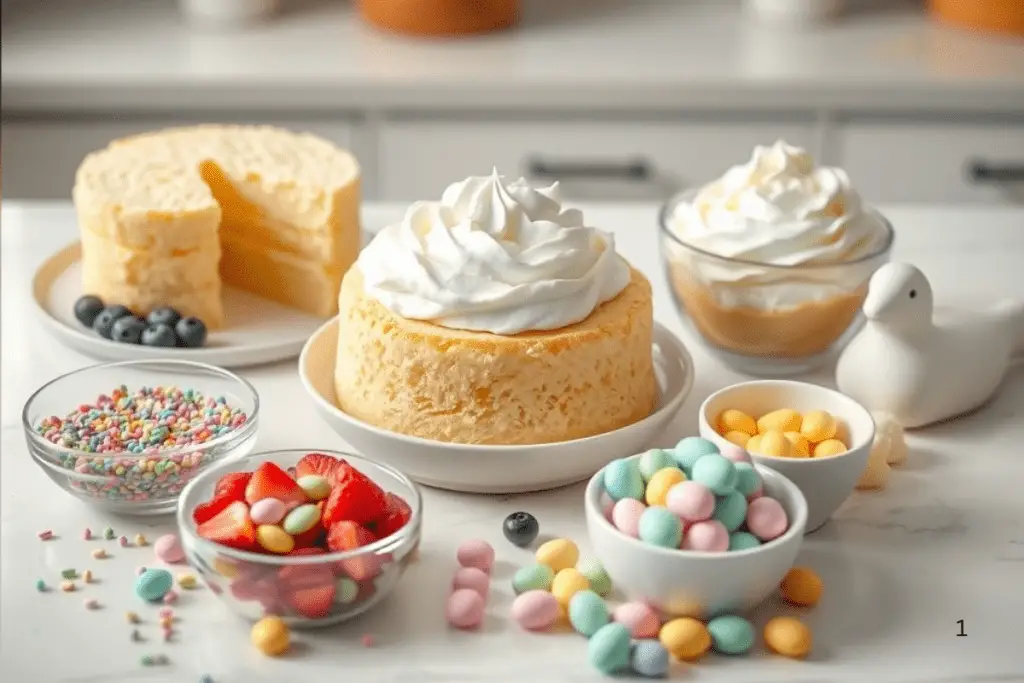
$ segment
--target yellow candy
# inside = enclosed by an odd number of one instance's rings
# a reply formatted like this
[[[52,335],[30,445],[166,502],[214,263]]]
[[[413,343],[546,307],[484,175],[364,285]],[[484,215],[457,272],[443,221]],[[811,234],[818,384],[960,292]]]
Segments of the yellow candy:
[[[813,570],[803,567],[794,567],[786,574],[780,585],[780,592],[783,599],[792,604],[805,607],[814,606],[819,601],[823,591],[823,583],[821,579]]]
[[[188,573],[183,573],[178,576],[178,580],[179,586],[183,589],[189,590],[195,588],[197,584],[197,579],[195,575]]]
[[[557,572],[553,580],[551,588],[551,592],[561,606],[567,606],[573,595],[580,591],[589,589],[589,580],[574,568],[566,568]]]
[[[763,455],[775,457],[789,457],[793,455],[793,451],[791,443],[781,431],[773,429],[766,431],[759,435],[756,446],[756,450],[748,443],[748,450]]]
[[[749,453],[760,453],[761,443],[761,435],[754,435],[749,438],[744,447]]]
[[[723,434],[724,438],[734,444],[742,448],[745,448],[747,444],[752,437],[750,434],[739,431],[730,431]]]
[[[291,552],[294,548],[294,539],[280,527],[275,525],[261,525],[257,527],[257,541],[261,547],[271,553],[284,554]]]
[[[274,616],[260,619],[252,628],[250,636],[251,642],[262,654],[269,656],[277,656],[282,654],[288,649],[290,641],[290,634],[287,626],[281,618]]]
[[[835,418],[825,411],[809,411],[804,415],[798,431],[812,443],[818,443],[835,438],[837,430],[837,424]]]
[[[823,457],[832,456],[844,453],[849,449],[840,441],[836,439],[829,439],[819,443],[814,446],[813,457]]]
[[[698,659],[706,653],[711,647],[711,637],[704,624],[695,618],[684,617],[671,620],[663,625],[659,633],[659,640],[666,650],[677,659],[689,661]]]
[[[752,435],[757,433],[757,424],[752,417],[741,411],[733,409],[727,409],[721,413],[718,419],[717,430],[720,434],[725,434],[728,432],[737,431]]]
[[[224,578],[232,579],[238,577],[239,571],[236,565],[229,561],[220,557],[216,557],[213,562],[214,570]]]
[[[791,617],[775,617],[765,625],[763,635],[766,645],[773,651],[786,657],[799,658],[805,657],[810,651],[812,646],[812,636],[810,630],[800,621]]]
[[[780,409],[767,413],[758,419],[756,425],[758,429],[758,433],[762,434],[769,430],[777,430],[781,432],[792,431],[800,431],[802,420],[801,416],[797,411],[790,409]]]
[[[811,444],[807,438],[798,432],[785,432],[784,435],[790,442],[793,457],[810,457],[811,451]]]
[[[669,489],[676,484],[687,480],[684,473],[679,468],[669,467],[656,471],[647,485],[645,492],[645,500],[649,506],[665,506],[665,500]]]
[[[556,573],[564,569],[575,567],[579,557],[579,550],[575,543],[568,539],[560,538],[546,542],[539,547],[535,555],[537,563],[551,568]]]

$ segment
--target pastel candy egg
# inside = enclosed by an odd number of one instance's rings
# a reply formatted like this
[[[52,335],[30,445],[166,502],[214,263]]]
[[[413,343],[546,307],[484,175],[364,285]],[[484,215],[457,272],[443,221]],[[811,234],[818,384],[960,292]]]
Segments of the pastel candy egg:
[[[724,495],[731,492],[735,485],[735,466],[731,461],[716,453],[705,455],[694,463],[690,479],[705,486],[717,495]]]
[[[739,410],[733,409],[727,409],[720,414],[717,421],[717,431],[721,434],[732,431],[744,432],[749,436],[757,433],[758,429],[755,420],[747,414]]]
[[[786,575],[780,585],[780,592],[783,599],[792,604],[804,607],[815,606],[820,599],[823,591],[823,583],[820,577],[813,570],[803,567],[794,567]]]
[[[748,530],[764,542],[776,538],[784,533],[788,526],[788,518],[784,509],[778,501],[767,496],[763,496],[749,503],[746,521]]]
[[[731,655],[744,654],[752,648],[755,636],[752,624],[742,617],[731,615],[724,615],[708,620],[706,627],[712,640],[712,648],[717,652]]]
[[[815,445],[813,451],[814,458],[832,456],[844,453],[848,450],[845,444],[837,439],[830,439],[821,442]]]
[[[659,633],[659,640],[669,653],[679,660],[690,661],[700,658],[707,652],[711,645],[711,638],[704,624],[695,618],[686,617],[671,620],[663,625]]]
[[[590,590],[583,590],[574,594],[568,605],[568,619],[574,630],[588,638],[592,636],[601,628],[610,622],[608,609],[603,599],[596,593]]]
[[[837,433],[837,423],[834,417],[827,412],[820,410],[811,411],[803,415],[800,426],[797,431],[801,434],[809,441],[813,443],[819,443],[826,440],[835,438]]]
[[[658,634],[661,624],[658,616],[650,606],[640,602],[628,602],[620,605],[613,610],[613,620],[622,624],[628,628],[633,638],[656,638]]]
[[[561,609],[559,604],[551,593],[541,590],[530,590],[519,595],[513,602],[511,608],[511,616],[522,629],[534,631],[543,630],[552,626],[559,618]]]
[[[320,508],[314,504],[305,504],[297,507],[290,511],[283,520],[282,527],[286,533],[296,536],[310,530],[318,524],[320,520]]]
[[[670,488],[676,484],[686,480],[686,476],[681,469],[671,466],[660,470],[653,475],[646,487],[645,492],[645,500],[648,506],[664,506],[667,493]]]
[[[631,644],[629,631],[621,624],[609,623],[597,631],[590,639],[588,643],[588,660],[593,667],[605,675],[610,675],[622,672],[628,669],[630,664]]]
[[[679,518],[667,509],[662,507],[649,507],[642,514],[638,526],[639,538],[649,544],[666,548],[678,548],[682,537],[682,524]]]
[[[770,429],[760,433],[756,451],[748,442],[748,447],[751,451],[762,455],[774,457],[789,457],[794,455],[792,445],[783,432],[775,429]]]
[[[667,676],[669,668],[669,653],[661,643],[655,639],[635,641],[632,648],[630,660],[630,668],[638,675],[650,678],[662,678]]]
[[[745,496],[749,496],[762,487],[762,483],[761,476],[752,464],[748,463],[735,463],[736,477],[735,486],[735,490]]]
[[[489,592],[490,584],[490,575],[475,567],[460,567],[456,571],[453,577],[451,588],[452,590],[467,589],[473,590],[477,592],[486,599]]]
[[[358,595],[359,591],[359,584],[348,578],[342,578],[337,582],[336,587],[335,600],[340,603],[346,605],[354,602]]]
[[[456,554],[458,563],[464,567],[474,567],[489,574],[494,564],[495,554],[494,548],[488,542],[478,539],[471,539],[463,542],[457,549]]]
[[[639,522],[642,515],[646,508],[646,506],[638,500],[626,498],[617,502],[613,508],[612,513],[612,522],[616,528],[626,535],[636,538],[639,537]]]
[[[167,570],[159,569],[148,569],[137,577],[134,584],[134,589],[137,596],[146,601],[151,602],[155,602],[161,600],[171,589],[173,585],[173,576]]]
[[[625,498],[642,499],[645,491],[644,482],[637,461],[633,459],[619,459],[611,462],[605,468],[603,478],[604,487],[611,498],[617,501]]]
[[[266,656],[279,656],[288,650],[290,643],[290,634],[287,625],[279,616],[267,616],[255,623],[250,632],[250,641],[254,647]]]
[[[711,491],[702,484],[692,481],[686,481],[675,485],[670,489],[666,498],[666,506],[668,510],[683,520],[690,522],[702,521],[710,518],[714,512],[715,506],[715,498]]]
[[[331,492],[331,484],[326,478],[320,475],[311,474],[300,477],[297,481],[298,485],[311,500],[318,501],[327,498]]]
[[[800,620],[790,617],[775,617],[767,622],[763,631],[763,638],[769,649],[783,656],[795,658],[803,658],[810,652],[812,645],[812,636],[810,630]]]
[[[445,616],[448,623],[452,626],[459,629],[472,629],[478,627],[483,621],[485,602],[484,597],[474,590],[468,589],[458,589],[451,593],[447,602]]]
[[[747,509],[747,504],[745,496],[737,491],[734,491],[718,499],[715,508],[713,518],[721,522],[730,533],[739,529],[745,521]]]
[[[801,414],[794,410],[785,408],[769,412],[760,418],[756,422],[758,433],[763,433],[769,430],[776,430],[781,432],[792,431],[800,431],[802,420]]]
[[[580,591],[589,590],[589,582],[579,571],[574,568],[566,568],[556,573],[551,585],[551,593],[561,606],[567,606],[574,595]]]
[[[250,518],[254,524],[261,525],[275,525],[280,523],[284,518],[287,513],[288,509],[284,502],[275,498],[264,498],[252,504],[250,508]]]
[[[577,566],[577,570],[587,579],[591,590],[599,595],[604,596],[611,592],[612,587],[612,583],[610,578],[601,562],[595,559],[591,559],[581,563]]]
[[[675,461],[671,452],[663,449],[654,448],[649,450],[642,454],[638,460],[638,467],[644,482],[649,482],[656,472],[665,468],[675,466]]]
[[[800,457],[809,457],[812,449],[811,444],[805,436],[797,432],[785,432],[784,435],[790,443],[791,456]]]
[[[743,447],[731,445],[722,448],[720,453],[721,455],[735,464],[744,463],[751,463],[752,461],[748,452]]]
[[[730,431],[723,434],[722,436],[733,445],[742,448],[744,448],[752,437],[752,435],[741,431]]]
[[[761,453],[760,449],[761,435],[753,435],[747,442],[744,447],[749,453]]]
[[[716,454],[719,452],[717,446],[709,440],[699,437],[686,437],[677,444],[673,451],[673,455],[678,466],[692,479],[691,470],[694,464],[702,457],[709,454]]]
[[[259,525],[256,530],[257,543],[265,550],[271,553],[280,554],[286,554],[290,552],[294,549],[294,539],[280,527],[275,525]]]
[[[601,491],[599,498],[599,506],[605,519],[612,523],[612,511],[616,502],[604,491]]]
[[[163,562],[171,564],[182,562],[185,558],[185,553],[179,538],[176,534],[170,533],[162,536],[157,539],[154,544],[154,552],[156,557]]]
[[[515,574],[512,581],[514,590],[518,595],[533,590],[540,590],[549,591],[554,577],[554,571],[548,566],[541,564],[534,564],[520,568]]]
[[[568,539],[561,538],[551,540],[541,545],[536,552],[535,557],[538,563],[548,566],[556,573],[564,569],[575,567],[579,557],[579,550],[575,543]]]
[[[685,550],[705,552],[723,552],[728,549],[729,539],[729,533],[723,524],[715,519],[706,521],[697,522],[688,527],[682,542],[681,548]]]
[[[743,531],[737,531],[729,535],[729,542],[728,551],[734,551],[747,550],[761,545],[759,539],[751,533]]]

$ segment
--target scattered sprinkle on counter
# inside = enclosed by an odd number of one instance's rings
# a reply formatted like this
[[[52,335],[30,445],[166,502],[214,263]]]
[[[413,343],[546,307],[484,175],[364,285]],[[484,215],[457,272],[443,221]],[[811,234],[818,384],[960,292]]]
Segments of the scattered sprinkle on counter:
[[[126,621],[130,624],[140,624],[140,619],[137,613],[131,611],[125,612],[125,617]]]
[[[104,559],[108,557],[107,552],[102,548],[98,548],[92,551],[91,556],[95,559]]]
[[[60,466],[84,475],[103,475],[103,482],[73,482],[74,486],[94,497],[120,501],[143,501],[177,496],[202,465],[204,454],[191,452],[175,452],[205,443],[241,426],[249,420],[247,414],[228,404],[225,398],[208,396],[199,391],[171,386],[142,387],[132,393],[123,385],[97,397],[92,403],[80,405],[66,415],[43,418],[36,426],[36,432],[52,444],[69,450],[61,454]],[[108,529],[107,539],[113,538],[113,531]]]
[[[178,595],[174,590],[169,590],[163,597],[164,604],[170,605],[175,603],[178,599]]]
[[[74,568],[68,568],[61,571],[61,575],[63,579],[71,580],[77,578],[78,575],[77,572]]]
[[[104,531],[104,538],[107,540],[114,540],[115,536],[114,528],[107,526]]]
[[[370,648],[375,645],[375,641],[374,637],[370,634],[364,634],[361,639],[361,642],[364,648]]]
[[[134,541],[136,546],[141,547],[147,546],[148,542],[145,536],[141,533],[136,535]]]
[[[76,588],[74,581],[63,581],[61,584],[61,590],[64,592],[74,592]]]
[[[185,590],[190,590],[196,588],[197,584],[197,579],[195,575],[188,573],[178,575],[178,585]]]
[[[85,570],[82,575],[82,578],[85,583],[92,583],[94,578],[93,574],[91,570]]]
[[[204,675],[199,679],[199,683],[214,683],[214,679],[210,676],[208,675]]]
[[[122,535],[118,538],[118,542],[121,547],[127,547],[128,545],[128,541],[127,537]]]
[[[43,579],[37,579],[35,583],[36,590],[39,592],[44,592],[48,589],[46,584]]]
[[[92,538],[92,532],[90,528],[86,527],[83,531],[82,536],[83,540],[91,540]]]
[[[165,665],[169,663],[169,659],[164,654],[160,654],[156,655],[145,655],[140,658],[140,663],[144,666],[150,666]]]
[[[41,530],[37,535],[40,540],[47,541],[53,539],[54,537],[52,530]]]
[[[132,642],[141,642],[142,638],[141,634],[138,629],[133,629],[130,638]]]
[[[144,574],[147,570],[147,566],[141,565],[136,568],[136,575],[140,575]]]
[[[86,609],[93,610],[97,609],[101,606],[96,598],[90,598],[85,600],[83,604]]]

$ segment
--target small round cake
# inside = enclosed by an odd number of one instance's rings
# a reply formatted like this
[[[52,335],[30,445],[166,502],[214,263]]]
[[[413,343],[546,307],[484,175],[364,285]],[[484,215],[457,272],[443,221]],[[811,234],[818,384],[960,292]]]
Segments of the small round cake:
[[[647,417],[656,406],[657,388],[652,359],[653,296],[648,280],[615,253],[612,235],[585,226],[580,211],[562,209],[557,186],[532,190],[523,180],[507,183],[496,174],[467,179],[448,188],[439,202],[414,203],[401,223],[385,228],[365,250],[343,280],[339,300],[340,318],[335,384],[338,407],[364,422],[398,433],[444,442],[501,445],[550,443],[592,436],[626,426]]]

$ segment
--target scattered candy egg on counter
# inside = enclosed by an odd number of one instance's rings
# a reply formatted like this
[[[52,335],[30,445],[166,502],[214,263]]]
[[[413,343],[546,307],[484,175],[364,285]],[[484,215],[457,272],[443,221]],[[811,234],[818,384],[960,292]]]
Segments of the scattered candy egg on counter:
[[[514,591],[519,594],[534,590],[548,591],[551,587],[555,573],[549,566],[541,564],[534,564],[521,567],[515,574],[512,581]]]
[[[156,602],[162,599],[171,589],[173,585],[173,578],[170,572],[162,569],[147,569],[144,573],[137,577],[135,581],[134,588],[137,595],[142,599],[148,602]]]
[[[517,547],[526,548],[536,540],[540,530],[538,521],[533,515],[527,512],[519,511],[508,515],[503,522],[503,534],[508,541]]]
[[[803,658],[811,651],[813,638],[811,632],[805,624],[796,618],[788,617],[775,617],[768,621],[763,630],[763,637],[766,645],[775,653],[792,658]]]
[[[703,623],[696,619],[689,617],[681,617],[666,622],[661,628],[658,638],[667,651],[677,659],[685,661],[692,661],[698,659],[706,653],[711,647],[711,637]]]
[[[557,538],[549,541],[541,545],[537,550],[535,556],[538,563],[550,567],[556,574],[565,569],[574,568],[579,558],[579,551],[577,546],[573,541],[563,538]]]
[[[588,643],[588,658],[592,666],[604,674],[610,675],[626,671],[630,665],[631,643],[630,633],[624,625],[613,622],[605,625],[592,635]]]
[[[848,449],[839,436],[841,426],[838,420],[826,411],[814,410],[802,415],[797,411],[789,408],[782,408],[770,412],[756,419],[737,409],[726,409],[716,418],[715,429],[722,437],[748,452],[766,456],[792,458],[825,457],[845,453]]]
[[[647,505],[654,506],[664,506],[666,497],[669,490],[676,484],[686,481],[687,477],[680,468],[674,466],[661,469],[652,476],[646,486],[644,499]]]
[[[493,566],[495,558],[495,552],[493,547],[485,541],[478,539],[472,539],[464,542],[458,547],[456,554],[457,559],[460,565],[464,567],[474,567],[484,572],[489,574]]]
[[[820,599],[823,591],[823,583],[819,575],[810,568],[802,567],[794,567],[786,574],[780,585],[780,593],[784,600],[797,606],[808,607],[816,605]]]
[[[646,451],[638,460],[638,467],[644,482],[649,482],[654,477],[655,473],[663,469],[671,467],[677,467],[676,462],[671,452],[663,449],[656,448]]]
[[[588,581],[591,590],[601,596],[607,596],[611,591],[612,587],[612,583],[610,578],[602,563],[595,559],[591,559],[578,564],[577,569]]]
[[[556,598],[550,593],[544,590],[529,590],[522,593],[512,602],[511,615],[514,621],[524,630],[539,631],[548,629],[559,619],[561,608]]]
[[[657,638],[661,625],[658,615],[651,607],[641,602],[629,602],[618,605],[613,611],[612,616],[613,620],[626,626],[630,631],[633,638]]]
[[[661,642],[655,639],[637,640],[632,646],[630,660],[630,667],[634,673],[647,678],[664,678],[668,673],[670,662],[670,657],[668,652]]]
[[[610,621],[609,611],[603,599],[596,593],[590,590],[580,590],[573,595],[568,604],[568,616],[570,624],[579,633],[589,638]]]
[[[183,562],[185,558],[185,553],[179,538],[175,533],[169,533],[158,538],[154,544],[154,553],[157,558],[164,563],[173,564]]]
[[[569,567],[561,570],[556,573],[551,586],[551,592],[561,606],[567,607],[571,599],[577,592],[589,589],[589,581],[578,570],[573,567]]]
[[[490,576],[485,572],[475,567],[461,567],[456,570],[452,580],[452,590],[467,589],[476,590],[482,597],[486,598],[489,592],[490,586]]]
[[[739,616],[731,615],[723,615],[709,620],[706,625],[707,630],[711,638],[712,648],[717,652],[730,655],[745,654],[753,647],[755,637],[753,625],[747,620]]]
[[[446,606],[445,617],[450,626],[460,629],[473,629],[478,627],[483,621],[485,606],[485,598],[473,589],[459,589],[451,592]]]
[[[266,656],[279,656],[288,650],[290,643],[290,633],[286,623],[278,616],[268,616],[256,622],[251,629],[250,640],[254,647]]]

